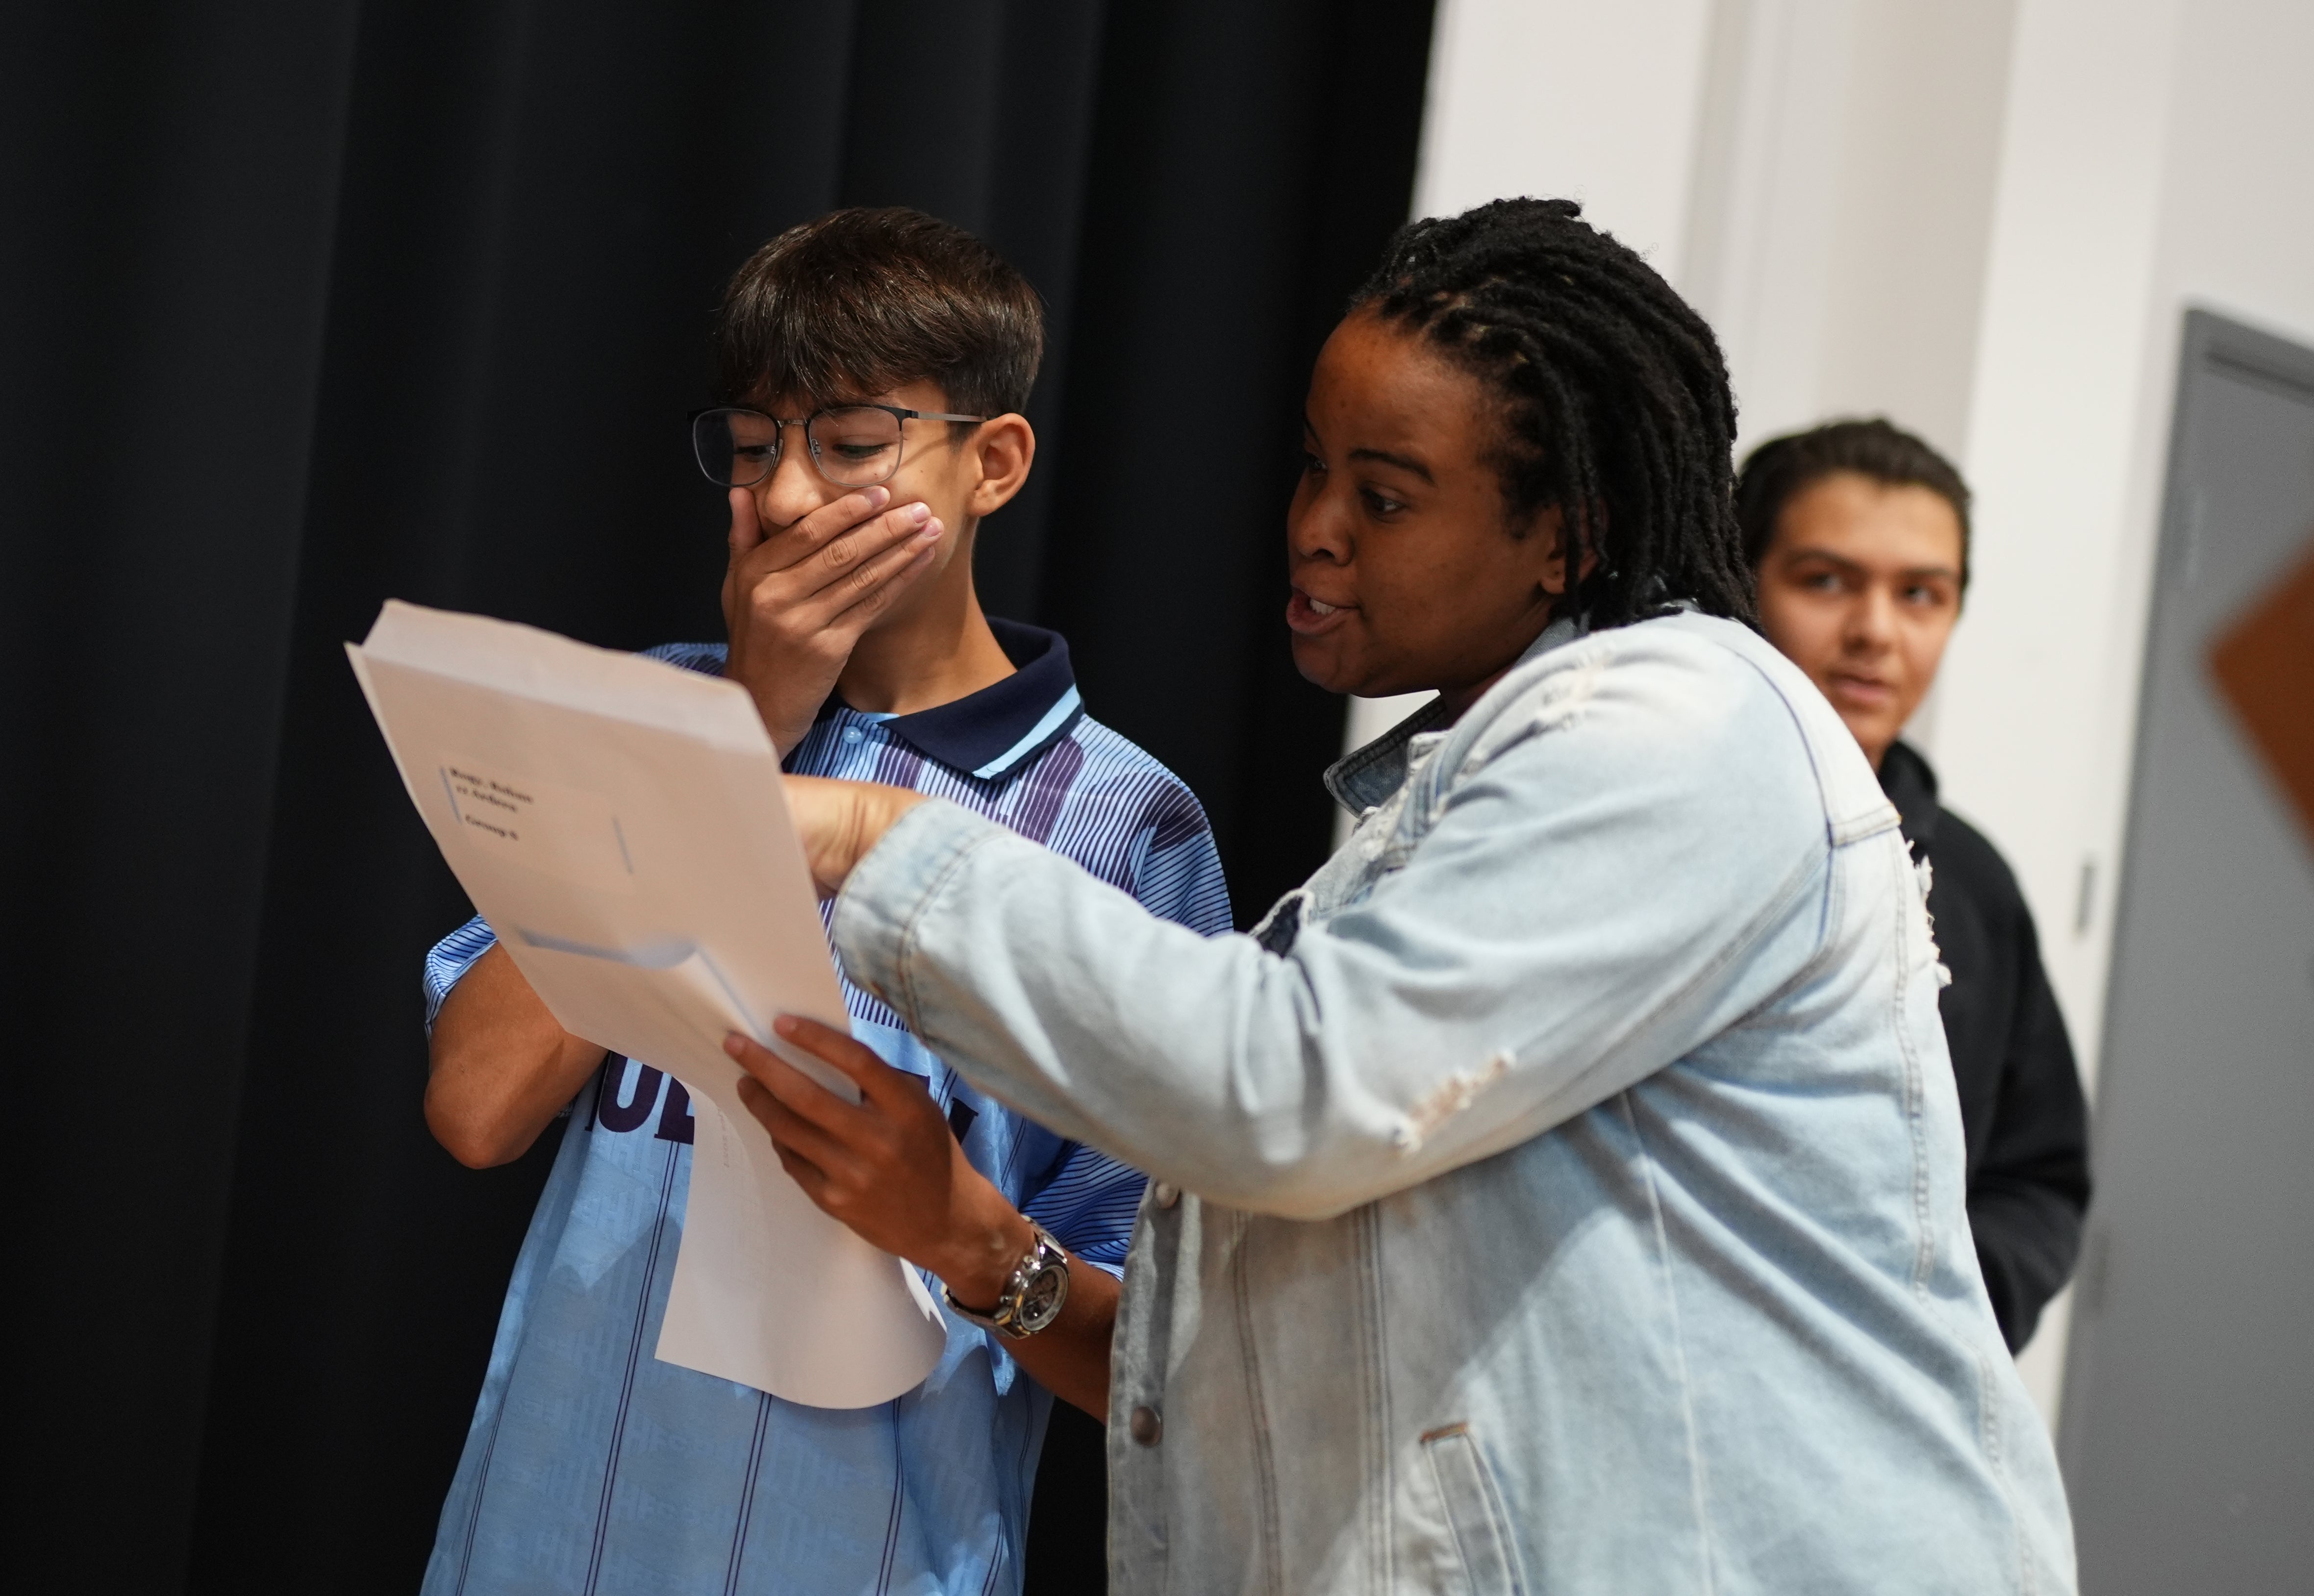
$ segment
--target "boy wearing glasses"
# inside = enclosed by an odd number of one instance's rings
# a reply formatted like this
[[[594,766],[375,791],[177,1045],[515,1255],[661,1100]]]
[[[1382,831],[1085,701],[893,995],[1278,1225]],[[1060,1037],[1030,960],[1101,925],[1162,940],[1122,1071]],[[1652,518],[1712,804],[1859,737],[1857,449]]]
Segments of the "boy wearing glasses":
[[[982,1096],[906,1033],[890,1010],[845,981],[853,1037],[808,1027],[793,1038],[859,1083],[854,1108],[790,1070],[764,1109],[785,1168],[827,1212],[936,1277],[949,1309],[946,1354],[922,1388],[871,1410],[812,1409],[653,1357],[684,1218],[693,1119],[676,1080],[562,1031],[477,919],[428,954],[429,1127],[454,1156],[478,1168],[518,1158],[557,1116],[570,1121],[516,1268],[473,1427],[439,1523],[426,1592],[1018,1591],[1029,1493],[1053,1392],[1105,1418],[1110,1324],[1142,1177]],[[1206,820],[1193,796],[1151,756],[1084,715],[1059,636],[984,617],[971,579],[976,524],[1020,490],[1036,447],[1023,409],[1042,351],[1041,308],[1027,281],[971,234],[910,210],[850,210],[790,230],[750,259],[728,288],[718,328],[722,404],[692,419],[696,458],[731,503],[725,644],[669,644],[655,657],[744,684],[790,772],[906,785],[981,810],[1200,933],[1229,930],[1228,901]]]

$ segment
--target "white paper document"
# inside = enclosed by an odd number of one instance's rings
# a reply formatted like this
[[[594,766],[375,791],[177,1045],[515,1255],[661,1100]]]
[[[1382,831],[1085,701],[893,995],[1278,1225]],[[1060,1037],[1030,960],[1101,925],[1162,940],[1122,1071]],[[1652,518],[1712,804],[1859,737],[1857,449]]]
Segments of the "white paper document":
[[[773,1037],[771,1020],[790,1012],[848,1030],[849,1021],[782,789],[777,755],[743,689],[642,657],[592,648],[536,629],[390,601],[350,659],[410,794],[451,868],[520,971],[568,1031],[676,1076],[693,1097],[696,1125],[687,1213],[657,1356],[813,1406],[868,1407],[914,1389],[934,1367],[945,1341],[942,1317],[915,1270],[821,1212],[782,1168],[767,1133],[737,1098],[741,1073],[721,1048],[728,1033],[748,1034],[856,1101],[849,1081]]]

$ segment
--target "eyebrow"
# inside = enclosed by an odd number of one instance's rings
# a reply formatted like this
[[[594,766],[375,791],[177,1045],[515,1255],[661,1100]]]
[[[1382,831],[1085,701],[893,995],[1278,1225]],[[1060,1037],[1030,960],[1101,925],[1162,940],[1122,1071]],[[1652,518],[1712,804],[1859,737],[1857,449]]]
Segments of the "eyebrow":
[[[1435,479],[1431,471],[1423,463],[1409,457],[1371,448],[1357,448],[1350,451],[1348,458],[1354,461],[1371,461],[1400,469],[1435,486]]]
[[[1784,556],[1788,563],[1811,560],[1823,560],[1848,572],[1866,573],[1866,568],[1859,563],[1820,548],[1805,547],[1790,551]],[[1954,580],[1959,580],[1959,572],[1954,568],[1939,564],[1903,568],[1895,574],[1904,578],[1940,577]]]
[[[1362,447],[1350,450],[1347,457],[1353,461],[1369,461],[1391,466],[1408,472],[1435,487],[1435,479],[1430,469],[1418,460],[1382,450]],[[1322,442],[1322,436],[1305,411],[1303,428],[1309,438]]]

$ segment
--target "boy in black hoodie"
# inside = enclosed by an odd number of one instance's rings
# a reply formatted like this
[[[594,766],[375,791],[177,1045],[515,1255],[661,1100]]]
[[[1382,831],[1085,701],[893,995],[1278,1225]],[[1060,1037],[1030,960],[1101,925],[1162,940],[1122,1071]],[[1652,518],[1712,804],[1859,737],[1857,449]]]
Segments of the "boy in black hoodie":
[[[1961,1099],[1968,1157],[1968,1208],[1981,1265],[2000,1324],[2012,1352],[2029,1341],[2044,1308],[2074,1270],[2090,1187],[2086,1106],[2066,1030],[2041,961],[2035,922],[2008,865],[1982,833],[1940,806],[1933,769],[1897,736],[1932,683],[1967,583],[1969,491],[1958,472],[1924,442],[1880,419],[1834,423],[1768,442],[1751,454],[1737,481],[1736,500],[1766,636],[1824,691],[1875,766],[1917,855],[1933,870],[1929,903],[1942,957],[1953,977],[1939,1003]]]

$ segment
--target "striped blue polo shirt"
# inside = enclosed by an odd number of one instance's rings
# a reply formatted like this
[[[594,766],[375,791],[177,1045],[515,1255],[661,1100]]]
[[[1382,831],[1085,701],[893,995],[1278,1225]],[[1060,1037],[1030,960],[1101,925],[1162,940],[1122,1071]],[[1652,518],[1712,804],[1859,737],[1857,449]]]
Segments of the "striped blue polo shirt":
[[[971,1596],[1019,1590],[1029,1495],[1052,1397],[1020,1371],[996,1336],[950,1315],[944,1356],[921,1388],[879,1407],[846,1411],[807,1407],[653,1357],[684,1221],[694,1121],[685,1090],[647,1062],[613,1056],[572,1105],[556,1160],[516,1265],[474,1419],[442,1514],[423,1589],[428,1596],[909,1592]],[[790,772],[899,785],[964,804],[1055,850],[1163,916],[1210,935],[1231,928],[1223,876],[1203,811],[1187,788],[1147,754],[1083,713],[1063,639],[1039,629],[991,622],[1017,673],[956,702],[899,717],[860,713],[833,698],[786,762]],[[1080,1257],[1117,1273],[1144,1181],[1137,1172],[1034,1124],[976,1090],[904,1030],[892,1010],[844,981],[854,1033],[894,1065],[923,1077],[973,1165]],[[479,918],[442,940],[426,959],[427,1019],[493,938]],[[709,675],[721,672],[723,646],[660,647],[652,656]]]

